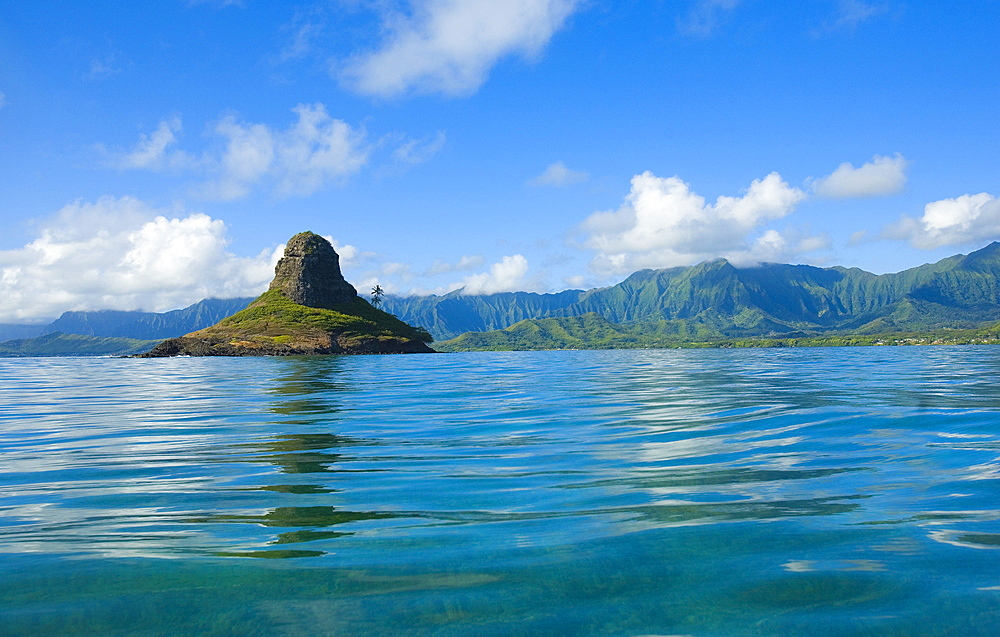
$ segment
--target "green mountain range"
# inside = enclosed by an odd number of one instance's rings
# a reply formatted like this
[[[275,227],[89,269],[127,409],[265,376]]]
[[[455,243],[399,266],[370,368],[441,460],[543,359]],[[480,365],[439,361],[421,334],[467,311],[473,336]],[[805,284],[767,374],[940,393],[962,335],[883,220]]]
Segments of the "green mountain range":
[[[27,339],[17,339],[0,342],[0,357],[53,356],[125,356],[137,354],[148,350],[160,341],[154,340],[146,340],[110,337],[99,337],[54,332],[38,337]]]
[[[994,322],[982,327],[967,329],[942,328],[933,330],[875,333],[843,332],[815,336],[781,337],[724,337],[705,328],[695,329],[683,321],[649,321],[621,324],[611,323],[594,312],[579,317],[527,319],[504,329],[485,332],[469,332],[452,339],[436,343],[435,348],[442,352],[477,351],[505,351],[579,349],[715,348],[854,346],[951,344],[1000,344],[1000,322]]]
[[[685,338],[790,337],[850,332],[863,334],[955,328],[972,328],[1000,319],[1000,243],[995,242],[980,250],[892,274],[877,275],[854,268],[772,264],[739,268],[722,259],[687,267],[638,271],[616,286],[585,291],[571,290],[552,295],[519,292],[488,295],[462,295],[460,291],[441,296],[387,298],[384,307],[408,323],[425,326],[438,340],[453,338],[467,332],[501,330],[526,319],[583,317],[591,312],[613,324],[650,324],[644,329]]]
[[[570,290],[553,294],[520,292],[465,296],[460,290],[442,296],[384,297],[382,308],[409,324],[422,326],[438,340],[437,349],[518,349],[675,346],[686,343],[742,344],[797,338],[813,339],[812,344],[845,344],[846,336],[872,336],[869,340],[914,339],[940,343],[944,329],[951,338],[965,338],[953,330],[975,330],[1000,320],[1000,243],[995,242],[982,249],[897,273],[877,275],[854,268],[769,264],[740,268],[720,259],[692,266],[636,272],[617,285],[589,290]],[[184,309],[163,313],[125,312],[68,312],[48,326],[33,329],[103,338],[163,339],[205,328],[240,310],[254,299],[207,299]],[[0,344],[0,355],[27,355],[35,346],[41,353],[53,350],[52,340],[24,339],[26,326],[9,326],[24,342]]]
[[[65,311],[57,320],[45,325],[0,324],[0,341],[15,339],[27,339],[55,332],[98,337],[132,338],[146,340],[161,340],[207,327],[245,308],[255,297],[226,299],[205,299],[184,308],[161,313],[152,312],[107,310],[93,311]]]

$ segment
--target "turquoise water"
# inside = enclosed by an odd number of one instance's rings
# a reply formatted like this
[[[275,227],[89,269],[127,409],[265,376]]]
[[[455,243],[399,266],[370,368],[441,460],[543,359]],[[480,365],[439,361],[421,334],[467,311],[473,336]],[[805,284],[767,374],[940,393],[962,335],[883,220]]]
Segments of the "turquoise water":
[[[1000,635],[1000,346],[757,350],[558,352],[267,359],[0,359],[0,635],[468,635]]]

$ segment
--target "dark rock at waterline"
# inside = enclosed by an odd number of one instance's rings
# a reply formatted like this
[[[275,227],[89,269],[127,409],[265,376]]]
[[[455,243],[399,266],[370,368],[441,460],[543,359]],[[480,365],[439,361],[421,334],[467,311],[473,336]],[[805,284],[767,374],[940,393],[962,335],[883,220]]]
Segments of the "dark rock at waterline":
[[[285,344],[248,341],[238,341],[232,342],[221,339],[201,338],[185,336],[169,339],[159,344],[148,352],[135,356],[141,358],[151,358],[181,356],[288,356],[340,354],[345,355],[422,353],[436,353],[422,341],[402,338],[333,339],[326,345]]]

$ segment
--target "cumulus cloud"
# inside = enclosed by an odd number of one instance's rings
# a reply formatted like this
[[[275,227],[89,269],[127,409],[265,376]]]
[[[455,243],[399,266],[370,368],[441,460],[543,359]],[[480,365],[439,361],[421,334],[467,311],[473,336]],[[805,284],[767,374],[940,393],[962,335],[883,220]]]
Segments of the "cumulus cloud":
[[[591,267],[601,274],[623,274],[642,268],[658,268],[686,265],[721,256],[743,265],[761,260],[774,260],[814,248],[821,240],[805,237],[793,239],[771,229],[755,240],[751,237],[767,223],[789,215],[806,196],[801,190],[790,187],[776,172],[753,182],[741,197],[720,196],[714,204],[709,204],[678,177],[660,178],[648,171],[633,177],[629,193],[619,210],[594,213],[579,228],[586,236],[583,246],[597,252]]]
[[[583,182],[589,179],[589,174],[585,172],[572,170],[567,167],[562,161],[556,161],[548,166],[542,173],[530,181],[529,184],[536,187],[547,186],[552,186],[559,187],[571,185]]]
[[[158,210],[132,197],[104,197],[93,203],[76,202],[63,208],[40,231],[38,237],[20,249],[0,252],[0,321],[17,321],[56,317],[64,311],[104,309],[163,311],[185,306],[204,298],[251,296],[261,293],[270,279],[280,251],[266,250],[253,257],[238,257],[228,252],[225,223],[201,213],[175,210]]]
[[[182,122],[176,117],[162,121],[155,132],[143,135],[131,151],[111,154],[110,165],[122,169],[198,169],[215,176],[197,188],[199,194],[211,199],[232,200],[245,197],[258,188],[267,188],[277,197],[307,196],[358,171],[368,160],[372,148],[366,141],[366,132],[330,116],[322,103],[297,105],[293,110],[298,120],[284,130],[276,130],[264,124],[243,122],[233,115],[224,116],[213,128],[213,134],[223,140],[223,146],[196,157],[174,148]]]
[[[304,196],[314,193],[329,183],[358,171],[367,161],[369,153],[364,131],[354,129],[343,121],[330,117],[322,104],[301,104],[293,109],[299,119],[285,131],[276,131],[264,125],[239,122],[234,116],[227,116],[216,125],[215,132],[226,140],[226,146],[218,162],[219,178],[208,186],[220,199],[235,199],[247,195],[253,186],[265,179],[273,184],[277,196]]]
[[[521,253],[509,256],[504,256],[500,262],[492,264],[489,272],[475,274],[465,277],[461,283],[462,293],[470,295],[481,294],[491,294],[508,291],[515,291],[523,284],[529,269],[529,265],[527,260]]]
[[[876,155],[873,160],[857,168],[847,162],[843,163],[831,174],[812,183],[813,190],[817,196],[836,199],[853,198],[868,198],[893,194],[902,191],[907,182],[906,171],[910,162],[897,153],[894,157]]]
[[[356,260],[364,257],[366,253],[360,252],[358,248],[350,244],[342,244],[337,240],[332,237],[327,235],[323,235],[331,244],[338,255],[342,267],[353,265]],[[284,245],[281,245],[279,251],[284,252]]]
[[[900,220],[883,231],[882,237],[906,240],[916,248],[928,250],[946,246],[959,246],[1000,239],[1000,199],[985,192],[972,195],[966,194],[955,198],[936,201],[926,204],[923,215],[917,219],[903,214]]]
[[[697,36],[708,36],[717,28],[727,13],[733,10],[740,4],[741,0],[697,0],[685,15],[677,19],[677,28],[683,34]]]
[[[467,95],[475,92],[485,80],[491,68],[502,58],[514,55],[529,58],[539,55],[554,34],[580,4],[582,0],[506,0],[502,3],[491,0],[412,0],[413,11],[411,16],[386,16],[387,37],[379,49],[348,61],[339,73],[348,86],[360,93],[384,97],[396,96],[412,92],[438,92],[448,95]]]

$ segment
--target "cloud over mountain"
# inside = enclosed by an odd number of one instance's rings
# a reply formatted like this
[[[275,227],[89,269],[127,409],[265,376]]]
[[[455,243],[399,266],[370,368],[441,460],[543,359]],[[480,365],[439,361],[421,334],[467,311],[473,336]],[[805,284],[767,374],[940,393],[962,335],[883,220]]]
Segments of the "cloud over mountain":
[[[40,231],[38,237],[20,249],[0,251],[0,321],[18,321],[54,317],[67,310],[103,309],[164,311],[184,306],[204,298],[250,296],[260,293],[272,276],[273,267],[280,253],[268,249],[249,259],[228,253],[225,223],[204,214],[179,210],[158,210],[133,197],[104,197],[92,203],[78,202],[65,206]]]
[[[741,197],[720,196],[714,204],[709,204],[678,177],[661,178],[647,171],[632,178],[630,191],[619,209],[591,214],[579,228],[586,236],[583,246],[596,252],[592,265],[595,271],[608,274],[623,274],[642,268],[657,268],[685,265],[722,256],[743,263],[764,259],[771,260],[819,248],[823,243],[818,238],[783,235],[773,228],[753,238],[769,222],[789,215],[806,196],[800,189],[790,187],[776,172],[754,181]]]
[[[958,197],[936,201],[926,204],[923,215],[916,219],[905,214],[895,223],[883,230],[883,237],[908,241],[914,247],[927,250],[947,246],[961,246],[1000,239],[1000,199],[985,192],[973,195],[966,194]]]
[[[490,294],[518,290],[523,283],[530,267],[527,260],[521,253],[503,257],[500,262],[492,264],[489,272],[470,275],[463,279],[461,285],[464,294]]]

